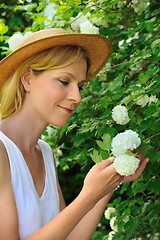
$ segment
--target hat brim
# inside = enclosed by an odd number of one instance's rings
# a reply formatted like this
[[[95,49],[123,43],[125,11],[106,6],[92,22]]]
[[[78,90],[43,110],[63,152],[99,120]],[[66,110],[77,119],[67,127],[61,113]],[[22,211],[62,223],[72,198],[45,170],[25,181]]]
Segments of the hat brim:
[[[97,34],[86,34],[74,33],[70,33],[64,32],[66,33],[55,35],[51,34],[47,36],[42,34],[40,38],[33,41],[31,36],[31,41],[29,41],[6,57],[0,62],[0,91],[3,85],[7,80],[16,70],[22,63],[32,56],[46,49],[58,46],[72,45],[81,46],[86,49],[91,66],[90,70],[91,78],[94,78],[99,71],[100,71],[107,61],[111,55],[112,51],[112,45],[110,41],[105,37],[101,35]],[[42,32],[43,34],[43,29]]]

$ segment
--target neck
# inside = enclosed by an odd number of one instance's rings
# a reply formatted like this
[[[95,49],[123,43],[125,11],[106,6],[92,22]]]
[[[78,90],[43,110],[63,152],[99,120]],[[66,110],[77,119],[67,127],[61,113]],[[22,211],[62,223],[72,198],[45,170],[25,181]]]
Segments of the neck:
[[[40,136],[48,124],[39,121],[35,119],[34,113],[32,114],[29,110],[29,112],[25,110],[22,108],[20,112],[13,116],[8,117],[1,122],[0,127],[0,131],[1,131],[13,141],[14,141],[17,146],[21,149],[22,148],[27,152],[34,150],[38,140]]]

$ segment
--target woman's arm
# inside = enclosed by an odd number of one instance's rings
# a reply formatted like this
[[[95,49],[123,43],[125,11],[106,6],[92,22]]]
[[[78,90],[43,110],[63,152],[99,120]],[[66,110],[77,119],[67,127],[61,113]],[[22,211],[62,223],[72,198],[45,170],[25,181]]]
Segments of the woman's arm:
[[[67,240],[75,240],[73,239],[80,240],[90,240],[97,227],[98,224],[106,208],[107,204],[109,201],[112,195],[112,193],[109,193],[94,206],[83,218],[69,235],[66,239]]]
[[[99,200],[105,196],[114,189],[118,185],[122,178],[119,174],[117,174],[113,166],[110,165],[111,161],[109,160],[105,160],[101,163],[96,165],[90,170],[85,179],[84,184],[82,190],[76,199],[68,206],[63,210],[49,223],[39,230],[34,234],[26,239],[27,240],[65,240],[70,234],[75,227],[74,237],[73,235],[68,239],[75,239],[75,234],[77,240],[77,235],[80,230],[86,228],[86,221],[89,220],[88,217],[84,220],[84,216],[92,209],[93,209],[98,201],[101,206]],[[86,232],[81,239],[89,239],[92,231],[93,232],[101,214],[96,209],[95,213],[97,219],[96,223],[92,224],[91,225],[92,230]],[[104,202],[101,207],[101,213],[104,209]],[[82,219],[83,220],[80,225],[76,227]],[[91,222],[91,216],[90,219]],[[106,207],[106,202],[105,205]]]
[[[66,239],[67,240],[74,240],[72,239],[81,240],[87,240],[91,239],[92,236],[101,218],[103,213],[106,208],[107,204],[111,197],[113,192],[110,192],[97,203],[82,219],[73,230]],[[132,181],[137,180],[142,173],[149,159],[144,159],[144,156],[142,155],[139,156],[140,161],[140,165],[136,172],[132,176],[124,177],[122,178],[122,182],[128,182]],[[61,205],[62,208],[60,209],[64,209],[65,208],[65,204],[62,193],[60,187],[57,188],[59,188],[59,193]],[[59,186],[59,182],[58,185]]]
[[[103,213],[106,208],[107,204],[109,201],[114,191],[108,194],[97,203],[82,219],[73,230],[66,239],[67,240],[74,240],[72,239],[81,240],[86,240],[91,239],[92,236],[101,218]],[[56,171],[57,183],[58,191],[60,199],[60,210],[62,211],[66,206],[64,198],[59,184],[58,176],[56,167],[55,160],[54,161]]]
[[[19,238],[18,218],[15,200],[14,197],[13,189],[12,189],[10,173],[9,166],[9,162],[5,148],[2,142],[0,140],[0,239],[11,240],[18,240]]]

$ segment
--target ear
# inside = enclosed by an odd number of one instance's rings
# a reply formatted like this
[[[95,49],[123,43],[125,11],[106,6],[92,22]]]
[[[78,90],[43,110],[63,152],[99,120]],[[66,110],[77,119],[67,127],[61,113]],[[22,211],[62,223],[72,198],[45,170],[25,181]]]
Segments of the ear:
[[[30,88],[31,74],[31,70],[29,67],[21,76],[21,81],[25,90],[28,92],[30,92]]]

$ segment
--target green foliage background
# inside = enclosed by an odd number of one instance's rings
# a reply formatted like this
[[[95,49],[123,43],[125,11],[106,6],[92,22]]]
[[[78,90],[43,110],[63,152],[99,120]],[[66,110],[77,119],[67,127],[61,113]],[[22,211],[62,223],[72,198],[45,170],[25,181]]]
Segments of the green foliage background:
[[[60,129],[50,126],[46,129],[42,136],[51,146],[54,150],[57,162],[61,185],[67,203],[70,203],[78,194],[82,186],[84,177],[93,164],[93,155],[104,159],[110,156],[110,146],[105,148],[103,144],[107,136],[111,139],[119,132],[129,129],[137,132],[143,141],[143,147],[139,151],[143,152],[147,149],[146,156],[151,159],[141,177],[135,182],[125,184],[116,190],[108,206],[112,206],[116,208],[117,212],[116,224],[118,225],[118,230],[112,239],[122,240],[139,239],[159,239],[160,237],[156,238],[156,234],[160,232],[160,134],[159,130],[160,128],[160,100],[142,106],[136,104],[136,99],[140,98],[144,95],[159,97],[160,87],[159,67],[160,53],[160,43],[159,28],[160,20],[159,16],[160,4],[157,0],[149,0],[147,8],[143,11],[137,12],[133,4],[136,0],[118,1],[119,0],[73,1],[67,0],[63,1],[15,0],[0,0],[0,36],[1,60],[9,51],[7,41],[11,35],[18,31],[24,33],[28,31],[35,31],[46,28],[55,27],[61,27],[69,31],[73,32],[72,23],[77,19],[77,14],[85,15],[90,13],[89,19],[93,24],[94,18],[103,19],[103,25],[93,25],[99,29],[99,32],[110,39],[113,45],[113,53],[109,61],[109,65],[98,75],[96,79],[90,82],[82,92],[82,102],[80,106],[70,119],[67,125]],[[111,116],[112,108],[121,103],[126,106],[129,112],[130,122],[125,125],[119,125],[114,122]],[[92,239],[109,239],[108,234],[111,230],[109,225],[109,221],[102,217],[101,222]],[[147,1],[137,0],[139,6]],[[122,220],[127,216],[130,218],[128,222]],[[46,9],[49,5],[50,13]],[[54,6],[55,11],[51,12]]]

